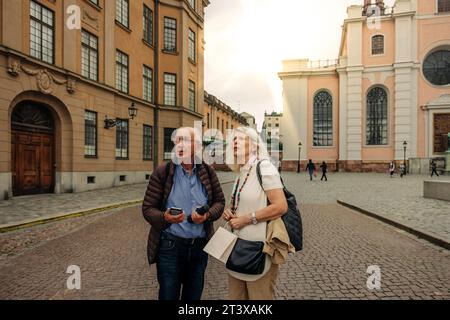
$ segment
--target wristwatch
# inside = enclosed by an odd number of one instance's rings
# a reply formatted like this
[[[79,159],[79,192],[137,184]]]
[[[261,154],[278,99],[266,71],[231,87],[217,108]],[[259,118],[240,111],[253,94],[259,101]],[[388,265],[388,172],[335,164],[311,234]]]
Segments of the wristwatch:
[[[253,225],[259,224],[258,223],[258,222],[256,218],[256,214],[254,211],[251,215],[251,221]]]

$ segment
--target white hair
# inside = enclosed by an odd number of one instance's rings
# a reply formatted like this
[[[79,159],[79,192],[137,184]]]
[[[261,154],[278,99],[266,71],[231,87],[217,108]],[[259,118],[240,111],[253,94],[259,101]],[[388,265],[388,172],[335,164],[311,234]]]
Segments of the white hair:
[[[226,154],[226,162],[230,169],[235,172],[239,171],[240,164],[235,162],[234,156],[233,143],[235,136],[237,132],[241,133],[247,136],[250,140],[250,156],[256,156],[257,160],[267,159],[271,160],[268,151],[266,145],[255,129],[248,127],[239,127],[233,130],[232,134],[227,137]]]

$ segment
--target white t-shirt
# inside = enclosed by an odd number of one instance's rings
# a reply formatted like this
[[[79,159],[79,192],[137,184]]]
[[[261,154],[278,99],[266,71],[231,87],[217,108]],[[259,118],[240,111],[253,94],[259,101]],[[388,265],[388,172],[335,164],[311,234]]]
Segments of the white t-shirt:
[[[239,176],[235,180],[233,191],[235,190],[237,181],[240,177],[239,189],[243,184],[246,176],[251,167],[251,172],[245,185],[240,195],[240,199],[236,213],[237,216],[247,215],[267,207],[267,197],[265,191],[283,188],[278,170],[271,162],[266,160],[262,161],[260,167],[264,191],[261,187],[258,180],[256,169],[258,161],[253,156],[246,165],[241,168]],[[240,230],[235,231],[239,238],[251,241],[260,241],[264,242],[266,239],[266,234],[267,222],[260,222],[256,225],[249,225]],[[228,270],[230,275],[238,279],[246,281],[254,281],[265,275],[269,270],[271,266],[271,261],[269,256],[267,256],[264,272],[259,275],[253,275],[243,274]]]

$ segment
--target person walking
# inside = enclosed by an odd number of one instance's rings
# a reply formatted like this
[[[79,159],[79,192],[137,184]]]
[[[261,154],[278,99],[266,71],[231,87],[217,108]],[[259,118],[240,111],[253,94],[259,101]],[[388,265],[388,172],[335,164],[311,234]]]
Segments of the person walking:
[[[406,174],[406,167],[405,163],[402,163],[400,166],[400,177],[403,178],[403,176],[407,175]]]
[[[151,226],[148,239],[147,252],[149,265],[156,263],[157,278],[159,285],[159,300],[179,300],[188,301],[201,300],[204,284],[204,276],[209,256],[203,250],[207,242],[212,236],[214,232],[213,222],[222,216],[225,204],[224,195],[214,169],[202,161],[194,159],[195,151],[202,147],[202,142],[197,139],[193,128],[181,128],[176,131],[175,140],[174,157],[169,163],[159,166],[152,174],[146,191],[142,207],[142,212],[145,219]]]
[[[327,181],[328,181],[327,177],[326,173],[327,175],[327,169],[328,167],[325,161],[323,161],[322,165],[320,167],[322,170],[322,175],[321,180],[322,182],[324,178],[326,182]]]
[[[393,178],[393,176],[395,172],[396,167],[395,166],[395,162],[393,161],[391,161],[389,166],[390,178]]]
[[[316,169],[315,165],[312,161],[311,159],[310,159],[306,167],[306,169],[308,172],[310,177],[310,181],[314,180],[313,179],[313,175],[315,174]]]
[[[431,163],[431,168],[432,172],[431,173],[431,177],[433,177],[434,173],[438,178],[439,176],[439,175],[437,171],[437,165],[434,159],[433,159]]]
[[[234,164],[228,164],[231,169],[239,174],[234,183],[231,198],[231,207],[224,210],[223,218],[238,236],[238,238],[250,242],[265,242],[272,222],[283,216],[289,210],[278,170],[269,159],[266,147],[254,129],[241,127],[235,130],[232,142],[232,151],[230,151],[234,156]],[[274,300],[275,288],[278,275],[279,265],[275,263],[269,255],[265,253],[263,270],[261,274],[238,272],[228,265],[229,300]],[[262,184],[258,181],[257,168],[258,164],[260,165]]]

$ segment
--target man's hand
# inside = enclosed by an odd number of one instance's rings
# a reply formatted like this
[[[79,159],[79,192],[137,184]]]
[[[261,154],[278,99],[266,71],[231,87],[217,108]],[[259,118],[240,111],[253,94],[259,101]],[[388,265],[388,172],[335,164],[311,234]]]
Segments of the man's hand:
[[[185,215],[183,211],[183,213],[176,216],[171,215],[170,213],[170,209],[167,209],[165,213],[164,212],[164,217],[165,221],[166,221],[171,224],[179,224],[183,222],[185,218]]]
[[[209,213],[206,213],[204,216],[200,215],[194,210],[191,215],[192,221],[196,224],[202,224],[208,219]]]

